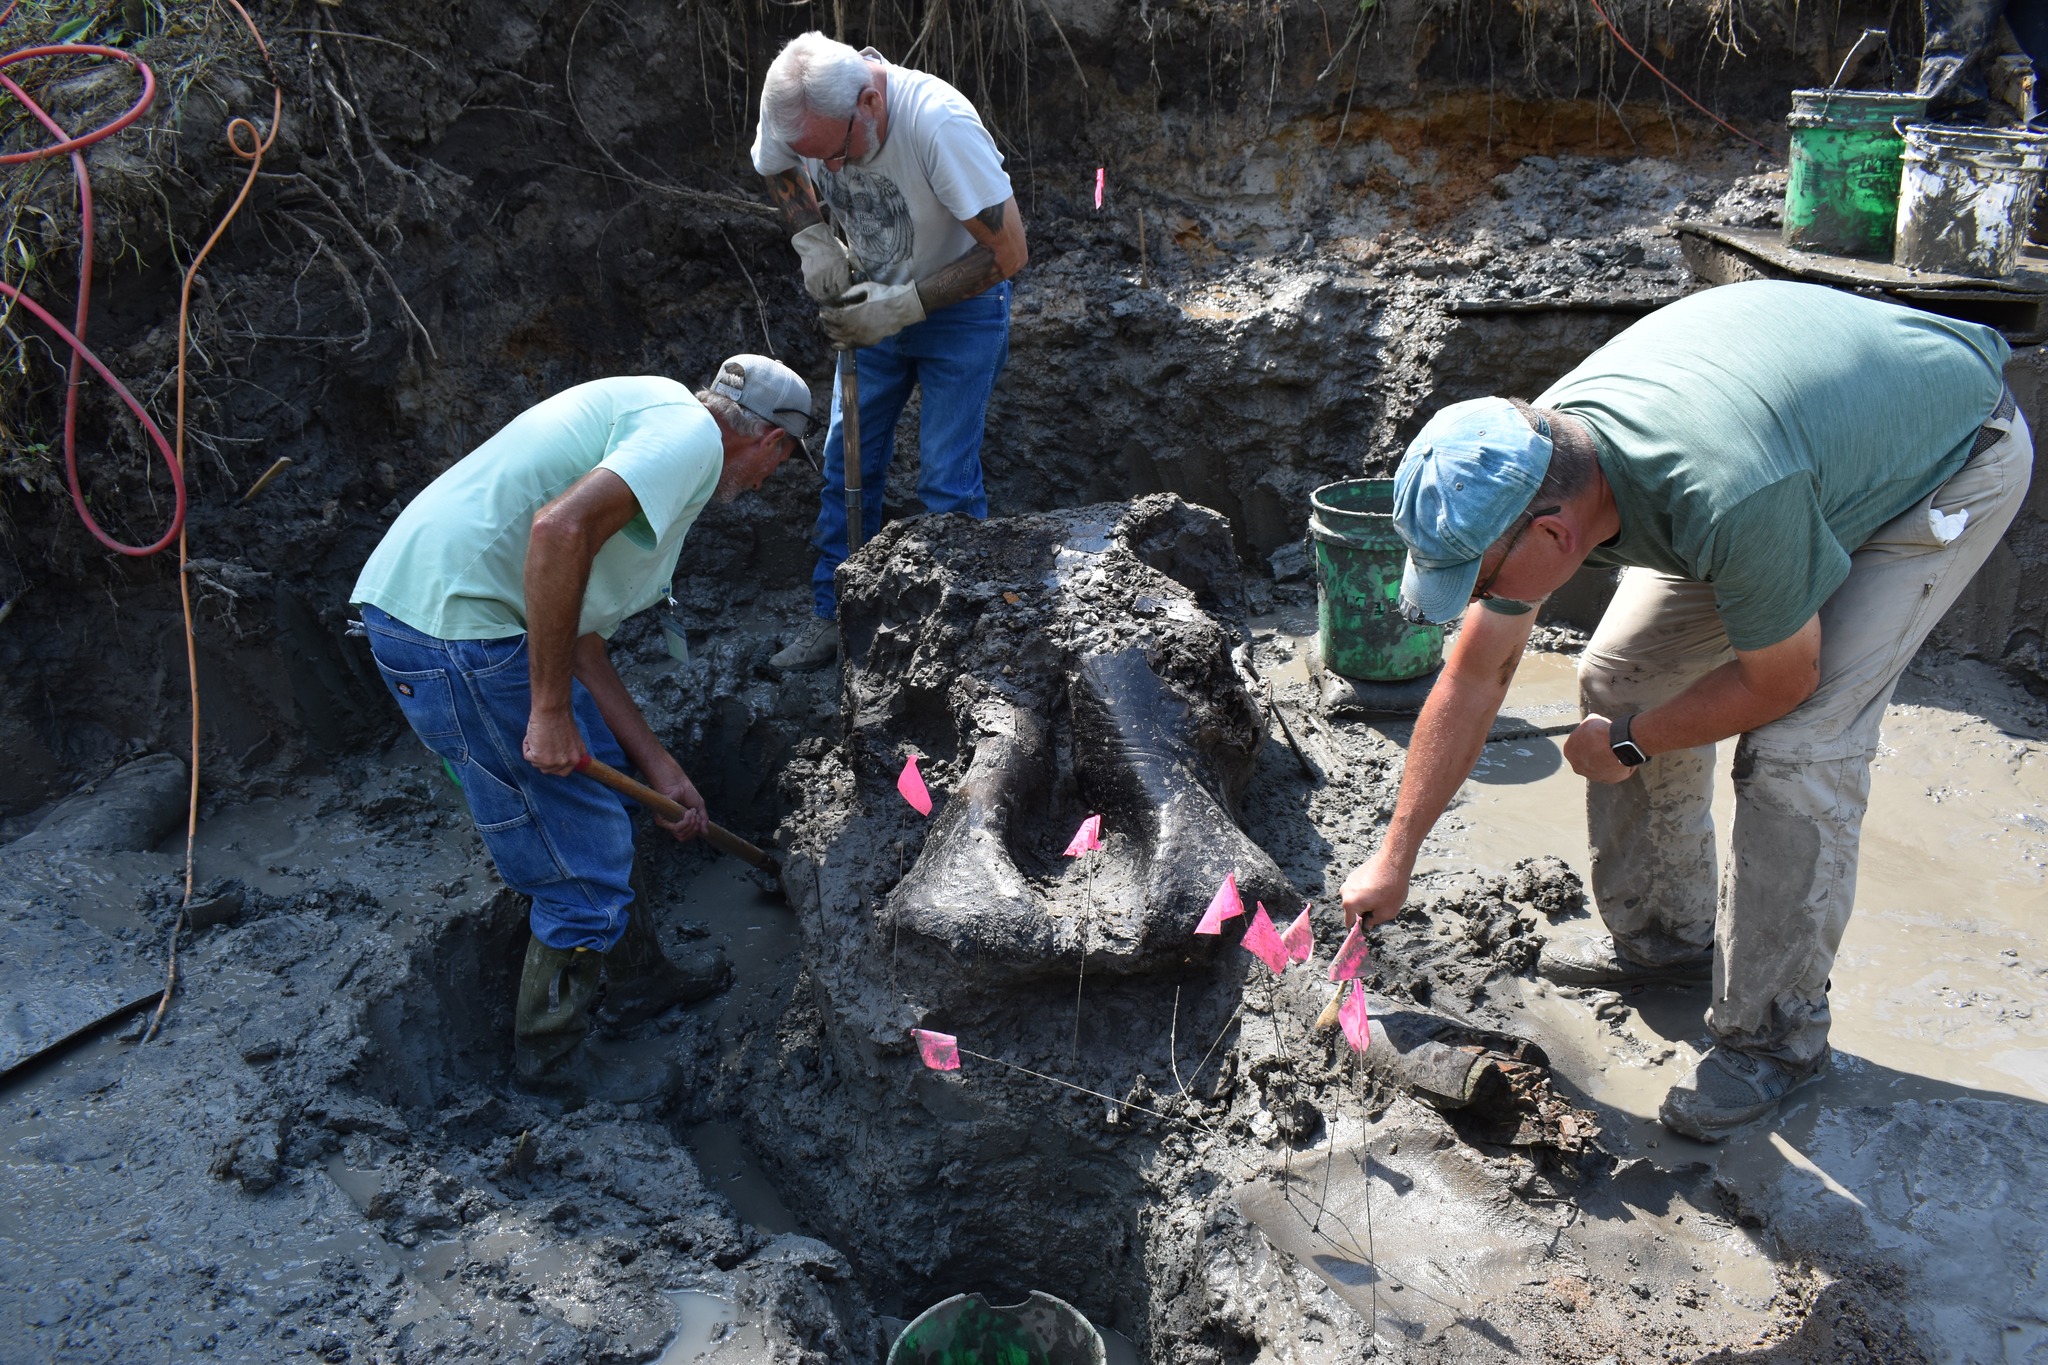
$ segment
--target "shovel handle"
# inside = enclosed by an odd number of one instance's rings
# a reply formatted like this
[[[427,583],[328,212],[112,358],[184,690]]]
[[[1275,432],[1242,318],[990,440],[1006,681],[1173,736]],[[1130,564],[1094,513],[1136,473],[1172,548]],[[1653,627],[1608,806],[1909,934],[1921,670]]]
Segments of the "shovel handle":
[[[859,418],[859,392],[856,353],[850,348],[840,352],[841,370],[842,461],[848,521],[848,554],[857,551],[862,543],[864,527],[863,484],[863,459]]]
[[[650,787],[588,755],[576,766],[578,771],[635,800],[671,820],[683,818],[688,812],[684,806]],[[719,851],[737,857],[758,868],[775,872],[777,865],[772,855],[715,823],[707,821],[705,840]]]

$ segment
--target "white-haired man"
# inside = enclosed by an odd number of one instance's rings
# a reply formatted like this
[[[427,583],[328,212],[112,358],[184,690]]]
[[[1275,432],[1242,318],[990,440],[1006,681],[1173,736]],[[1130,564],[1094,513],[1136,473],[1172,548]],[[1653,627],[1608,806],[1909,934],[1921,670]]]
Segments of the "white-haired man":
[[[752,159],[792,230],[808,293],[822,305],[821,322],[834,343],[857,354],[861,485],[875,491],[864,500],[862,540],[880,530],[882,486],[894,453],[895,427],[914,386],[921,388],[919,497],[928,512],[987,516],[980,452],[990,392],[1007,357],[1011,278],[1028,258],[1023,224],[1001,156],[971,102],[944,81],[810,31],[787,43],[766,74]],[[815,529],[814,622],[770,663],[787,671],[822,667],[836,656],[835,570],[848,551],[841,399],[835,388],[824,454],[824,485]]]
[[[714,991],[726,976],[722,957],[704,953],[684,971],[663,953],[635,886],[632,824],[620,797],[575,772],[588,757],[638,769],[648,783],[688,809],[683,819],[658,822],[679,840],[697,836],[708,823],[703,797],[648,724],[607,657],[606,641],[624,618],[664,600],[685,536],[706,504],[758,487],[795,448],[811,424],[811,391],[793,371],[769,358],[745,354],[725,361],[711,389],[695,395],[671,379],[649,376],[607,378],[575,386],[528,409],[430,484],[397,518],[368,561],[353,590],[380,673],[415,734],[456,773],[481,838],[505,884],[531,897],[531,932],[515,1008],[515,1070],[525,1086],[625,1100],[649,1098],[667,1074],[587,1047],[602,984],[605,1021],[625,1026]]]

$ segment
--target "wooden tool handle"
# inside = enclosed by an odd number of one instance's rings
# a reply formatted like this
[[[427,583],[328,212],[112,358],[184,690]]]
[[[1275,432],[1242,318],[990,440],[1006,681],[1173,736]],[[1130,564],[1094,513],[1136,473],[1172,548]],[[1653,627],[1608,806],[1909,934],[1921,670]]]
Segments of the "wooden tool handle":
[[[652,788],[592,757],[586,756],[576,770],[631,798],[671,820],[681,819],[688,813],[685,807]],[[774,871],[778,867],[772,855],[715,823],[707,821],[705,840],[720,851],[739,858],[758,868]]]
[[[848,515],[848,554],[860,549],[864,531],[863,459],[859,418],[859,394],[856,352],[852,348],[840,351],[841,363],[842,465]]]
[[[1348,983],[1340,981],[1328,1003],[1315,1022],[1314,1027],[1318,1030],[1324,1029],[1336,1024],[1344,994]]]

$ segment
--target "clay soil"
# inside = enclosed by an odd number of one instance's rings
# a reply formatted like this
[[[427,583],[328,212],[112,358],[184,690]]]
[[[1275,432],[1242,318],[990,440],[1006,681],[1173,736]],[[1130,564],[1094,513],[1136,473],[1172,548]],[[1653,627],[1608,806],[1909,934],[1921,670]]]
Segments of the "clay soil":
[[[178,273],[240,182],[221,128],[286,92],[278,152],[196,296],[191,549],[203,702],[195,908],[161,1034],[132,1012],[40,1057],[36,1048],[157,988],[182,886],[187,707],[175,566],[101,554],[71,517],[56,456],[63,380],[38,341],[15,341],[0,394],[0,948],[13,1070],[0,1084],[0,1360],[879,1362],[898,1324],[954,1292],[1059,1294],[1112,1334],[1113,1358],[1158,1362],[2015,1360],[2048,1350],[2040,1291],[2048,949],[2035,922],[2048,855],[2048,737],[2040,723],[2048,520],[2040,497],[1909,675],[1886,729],[1858,917],[1837,972],[1839,1072],[1770,1128],[1715,1150],[1662,1135],[1655,1102],[1705,1044],[1696,996],[1551,992],[1529,972],[1543,935],[1586,927],[1578,795],[1541,728],[1573,713],[1570,662],[1598,606],[1593,582],[1545,624],[1481,767],[1432,845],[1410,909],[1375,939],[1370,979],[1383,1057],[1425,1035],[1499,1062],[1479,1104],[1453,1103],[1319,1032],[1342,875],[1371,849],[1391,807],[1407,726],[1326,706],[1304,529],[1314,487],[1382,472],[1437,405],[1494,391],[1530,396],[1645,311],[1694,287],[1674,233],[1687,220],[1773,225],[1781,166],[1683,110],[1574,7],[1029,1],[993,19],[943,5],[326,5],[254,5],[277,61],[266,68],[218,7],[115,6],[166,93],[134,135],[91,152],[102,223],[95,347],[156,410],[167,409]],[[694,529],[675,586],[688,664],[643,620],[613,641],[626,680],[726,824],[784,854],[781,885],[643,831],[655,919],[671,946],[718,943],[735,966],[730,990],[611,1042],[676,1066],[684,1084],[663,1104],[564,1106],[510,1085],[510,1006],[527,911],[494,877],[455,788],[399,721],[347,619],[355,570],[408,497],[535,398],[600,374],[662,372],[700,383],[726,353],[770,349],[823,387],[831,361],[744,157],[760,69],[783,36],[843,18],[850,37],[949,76],[991,113],[1032,241],[984,457],[998,526],[915,522],[914,407],[883,499],[893,526],[861,571],[886,648],[861,635],[841,668],[777,679],[765,661],[805,620],[815,473],[798,463]],[[1094,807],[1068,691],[1076,659],[1142,647],[1187,706],[1155,730],[1259,859],[1283,926],[1308,901],[1318,957],[1279,980],[1237,947],[1160,950],[1135,833],[1112,825],[1103,878],[1027,849],[1016,882],[1049,915],[1030,964],[935,894],[919,863],[971,775],[990,698],[1036,706],[1052,779],[1015,824],[1049,829]],[[1702,99],[1769,144],[1791,89],[1831,73],[1867,15],[1774,14],[1727,48],[1725,5],[1608,7]],[[8,170],[9,256],[46,300],[66,299],[78,215],[57,164]],[[83,416],[91,505],[131,538],[161,525],[167,486],[95,389]],[[1078,526],[1124,522],[1184,529],[1107,573],[1092,540],[1033,584],[1003,578]],[[881,776],[909,745],[926,754],[939,820],[918,822]],[[82,126],[122,101],[124,86],[51,76],[51,109]],[[941,1076],[917,1066],[907,1028],[945,1028],[987,1058]],[[2035,406],[2043,357],[2020,347],[2011,383]],[[67,16],[28,6],[16,41],[44,38]],[[294,464],[252,501],[239,496],[279,456]]]

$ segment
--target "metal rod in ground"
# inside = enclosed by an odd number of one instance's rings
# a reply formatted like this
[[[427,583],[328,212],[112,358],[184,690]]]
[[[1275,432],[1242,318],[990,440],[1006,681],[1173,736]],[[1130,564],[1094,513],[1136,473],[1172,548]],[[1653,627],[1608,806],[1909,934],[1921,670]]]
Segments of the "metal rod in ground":
[[[1186,1093],[1187,1087],[1196,1081],[1219,1046],[1243,1010],[1243,1004],[1241,998],[1223,1028],[1181,1090],[1182,1095]]]
[[[1372,1269],[1372,1310],[1369,1333],[1376,1338],[1378,1306],[1378,1286],[1381,1275],[1377,1262],[1373,1231],[1372,1192],[1371,1118],[1368,1113],[1363,1149],[1365,1182],[1364,1203],[1368,1236],[1367,1260]],[[1355,1069],[1363,1072],[1362,1054],[1354,1054]]]
[[[1177,984],[1175,989],[1172,1020],[1170,1027],[1170,1066],[1178,1092],[1185,1095],[1185,1086],[1180,1079],[1177,1063],[1177,1036],[1178,1008],[1181,991],[1181,986]]]
[[[1332,1121],[1325,1115],[1324,1122],[1328,1138],[1325,1178],[1322,1195],[1318,1203],[1316,1217],[1311,1228],[1312,1233],[1319,1231],[1321,1219],[1327,1208],[1332,1174],[1337,1136]]]
[[[847,543],[849,555],[858,550],[862,541],[864,524],[862,451],[859,418],[859,395],[856,352],[850,347],[840,352],[840,385],[842,420],[842,467],[844,478],[846,512],[848,520]]]
[[[1077,987],[1072,1049],[1072,1060],[1078,1062],[1078,1045],[1085,974],[1086,957],[1092,925],[1092,861],[1086,871],[1084,889],[1084,913],[1082,918],[1080,966],[1077,975]]]
[[[1269,981],[1268,1006],[1276,1037],[1276,1051],[1282,1063],[1287,1068],[1290,1084],[1299,1084],[1286,1051],[1280,1025],[1280,1014],[1277,1002],[1278,975],[1274,975]],[[1282,1129],[1281,1134],[1283,1145],[1283,1192],[1285,1197],[1291,1200],[1291,1167],[1292,1141]]]

